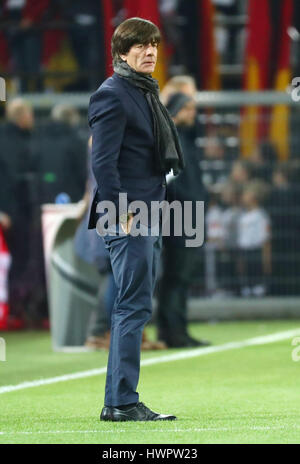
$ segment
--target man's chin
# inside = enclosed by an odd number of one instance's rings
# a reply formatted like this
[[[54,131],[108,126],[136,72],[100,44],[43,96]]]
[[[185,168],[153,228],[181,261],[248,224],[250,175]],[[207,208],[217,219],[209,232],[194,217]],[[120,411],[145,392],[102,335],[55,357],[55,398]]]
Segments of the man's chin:
[[[144,68],[140,71],[145,74],[150,74],[154,72],[155,67],[149,66],[150,67],[146,66],[148,67],[142,67]]]

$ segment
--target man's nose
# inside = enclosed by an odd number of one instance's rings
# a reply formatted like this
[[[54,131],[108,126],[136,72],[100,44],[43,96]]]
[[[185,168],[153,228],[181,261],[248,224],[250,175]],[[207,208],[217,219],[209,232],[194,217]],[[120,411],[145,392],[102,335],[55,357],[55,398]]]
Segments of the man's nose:
[[[146,49],[146,53],[147,55],[151,54],[149,55],[154,55],[154,46],[151,44],[149,44]]]

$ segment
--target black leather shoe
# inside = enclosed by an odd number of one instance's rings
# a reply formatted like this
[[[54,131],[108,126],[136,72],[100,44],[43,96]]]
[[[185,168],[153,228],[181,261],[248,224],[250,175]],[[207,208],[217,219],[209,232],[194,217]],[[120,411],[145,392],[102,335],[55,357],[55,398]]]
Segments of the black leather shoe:
[[[211,345],[211,342],[203,339],[198,340],[191,337],[187,334],[181,333],[176,333],[171,335],[172,334],[164,335],[166,336],[159,338],[164,342],[165,342],[169,349],[170,348],[186,348],[201,347],[205,347]]]
[[[152,411],[141,402],[140,401],[137,405],[128,410],[122,410],[115,407],[105,407],[103,408],[100,416],[100,420],[109,421],[149,421],[172,420],[176,420],[178,417],[171,415],[167,415],[156,413]]]
[[[111,417],[111,407],[104,406],[101,412],[100,419],[100,420],[107,421],[112,420]]]
[[[210,346],[211,344],[211,342],[207,340],[202,339],[198,340],[193,338],[188,335],[187,338],[187,346],[194,347],[201,347]]]

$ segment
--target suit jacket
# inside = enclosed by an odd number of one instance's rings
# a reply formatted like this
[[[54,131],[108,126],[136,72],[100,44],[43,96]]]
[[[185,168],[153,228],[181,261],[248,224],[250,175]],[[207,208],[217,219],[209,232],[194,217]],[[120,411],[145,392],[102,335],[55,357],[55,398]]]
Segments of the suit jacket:
[[[154,162],[154,138],[152,114],[145,96],[139,89],[115,73],[105,81],[91,97],[88,112],[88,119],[93,138],[92,147],[92,168],[97,184],[93,194],[89,219],[88,228],[95,228],[99,215],[96,211],[97,203],[104,200],[111,200],[116,206],[117,221],[119,208],[119,193],[127,193],[127,204],[122,206],[127,211],[128,203],[134,200],[143,200],[147,205],[150,211],[151,200],[160,201],[166,199],[166,182],[165,175],[156,172]]]

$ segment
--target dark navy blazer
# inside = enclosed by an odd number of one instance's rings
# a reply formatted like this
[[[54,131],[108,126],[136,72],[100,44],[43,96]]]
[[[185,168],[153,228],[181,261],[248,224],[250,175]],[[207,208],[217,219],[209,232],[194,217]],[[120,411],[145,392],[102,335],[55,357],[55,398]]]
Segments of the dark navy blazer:
[[[96,211],[97,203],[103,200],[110,200],[115,204],[118,221],[119,192],[127,193],[128,203],[135,200],[144,200],[150,209],[151,200],[161,201],[166,199],[166,182],[165,175],[156,172],[154,161],[154,138],[152,114],[145,96],[142,91],[123,78],[114,73],[111,77],[105,80],[95,93],[91,96],[88,113],[88,119],[92,134],[92,168],[97,184],[91,204],[88,228],[95,228],[99,215]]]

